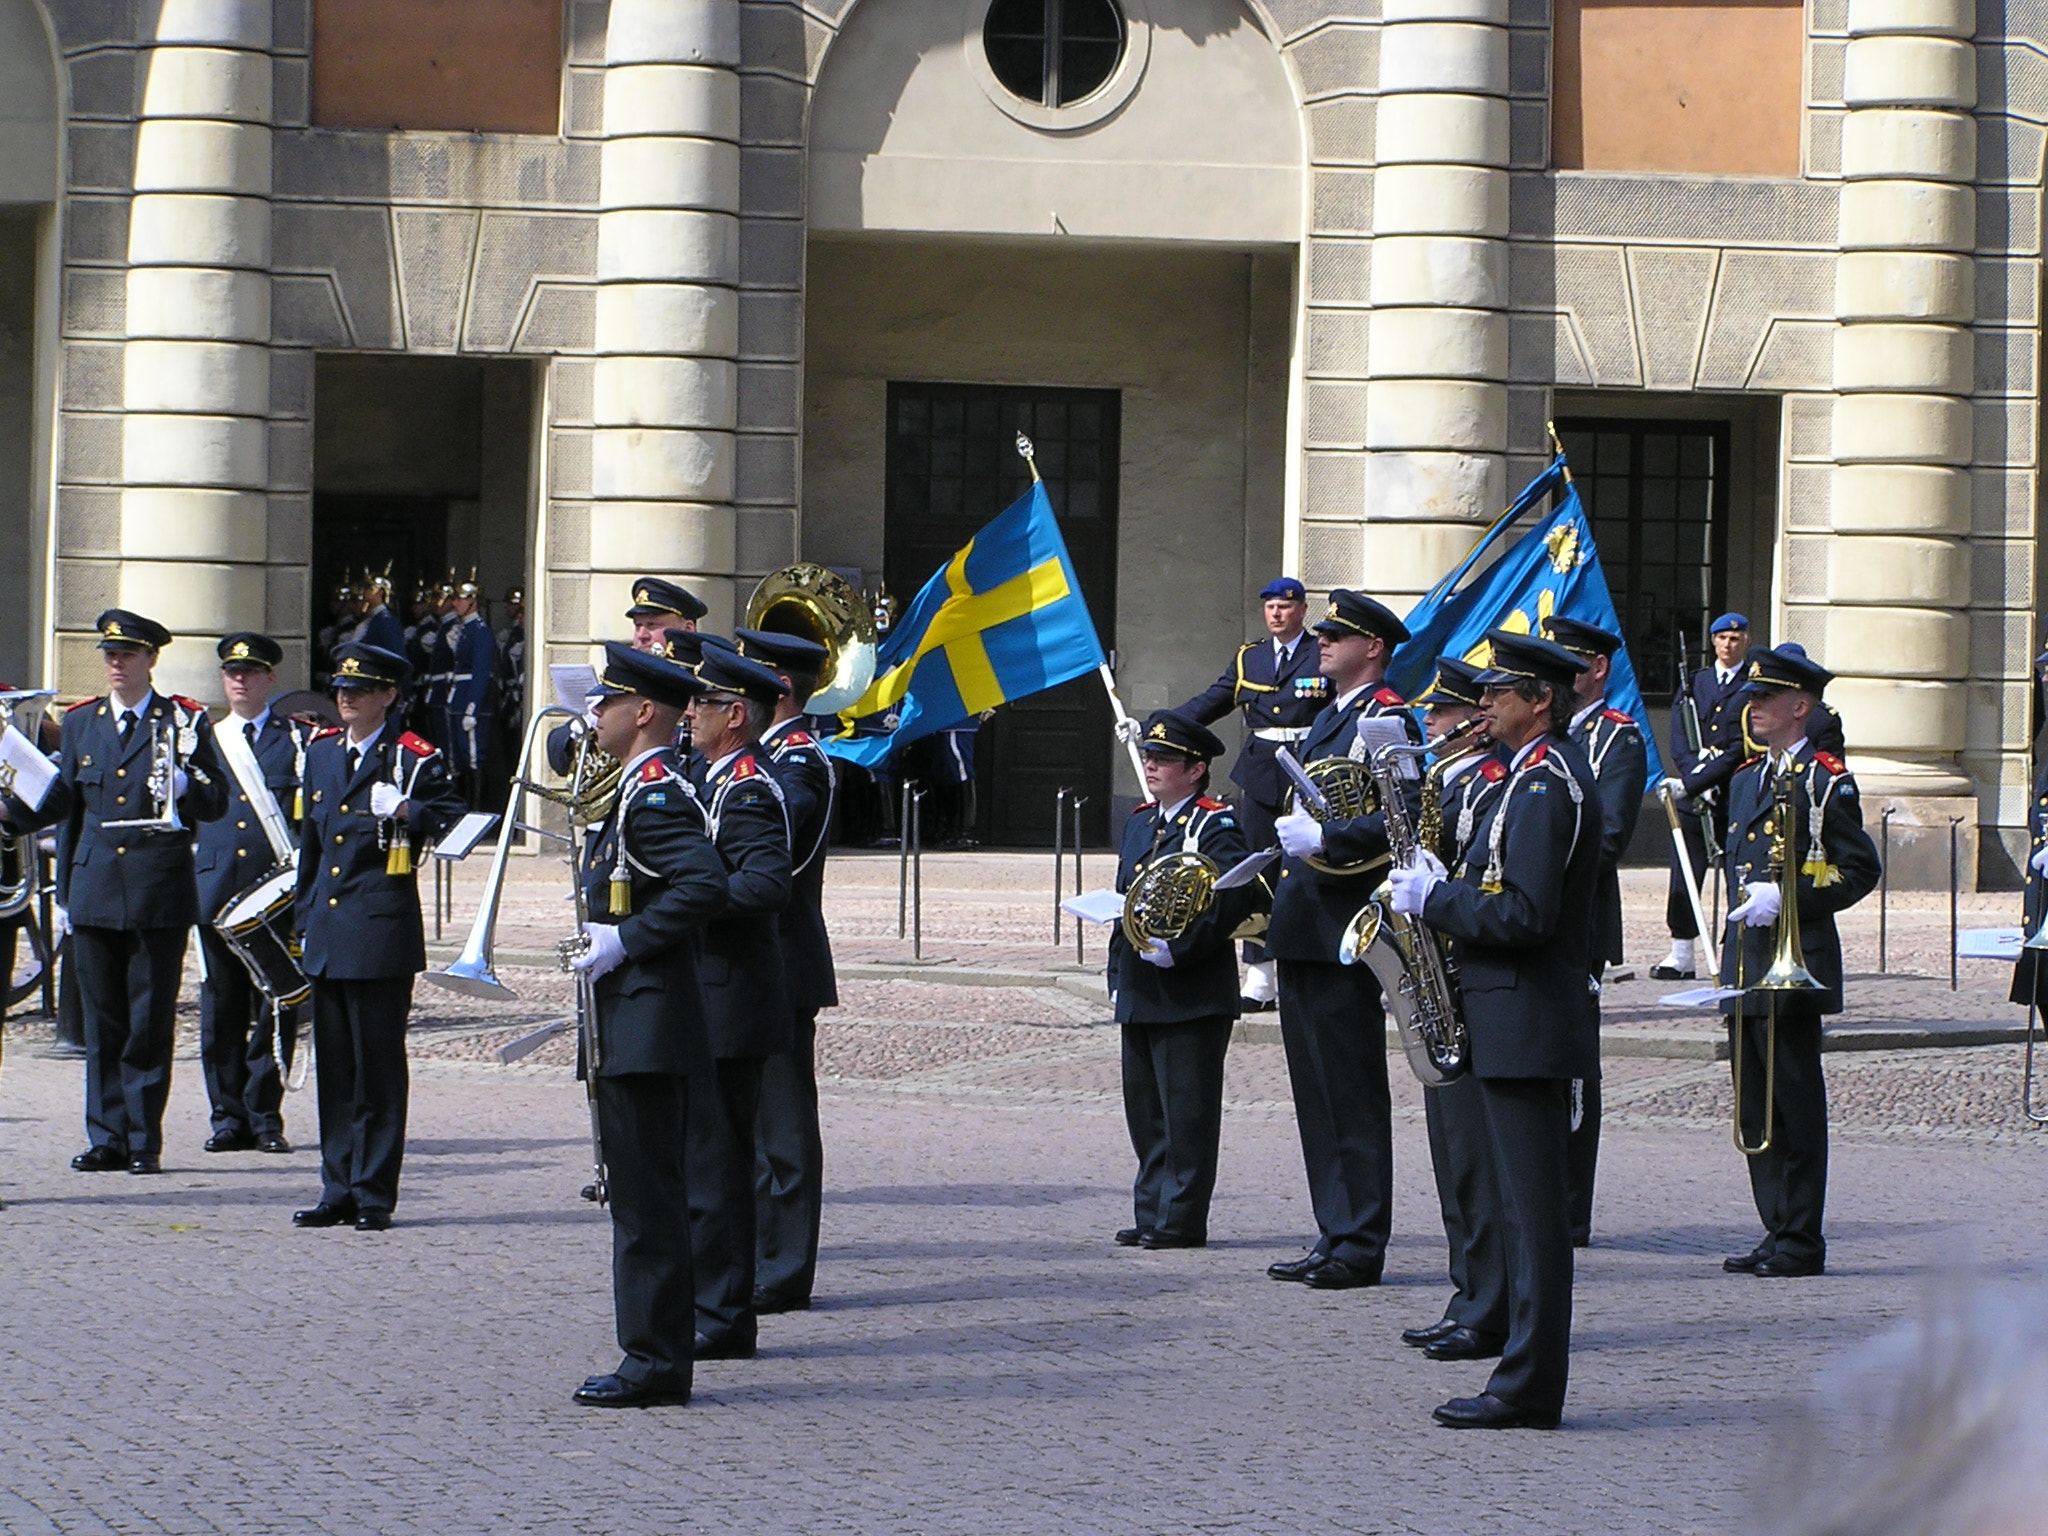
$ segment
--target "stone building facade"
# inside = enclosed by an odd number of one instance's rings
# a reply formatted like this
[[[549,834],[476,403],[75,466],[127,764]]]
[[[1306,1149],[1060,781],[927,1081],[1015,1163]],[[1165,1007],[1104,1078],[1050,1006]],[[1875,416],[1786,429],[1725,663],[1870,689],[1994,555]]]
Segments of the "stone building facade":
[[[0,0],[0,548],[0,670],[81,694],[96,684],[91,619],[115,602],[154,614],[183,636],[165,660],[176,687],[213,692],[207,635],[264,626],[300,660],[321,621],[323,547],[370,550],[419,506],[445,506],[434,552],[527,591],[535,667],[615,634],[633,572],[677,572],[728,622],[760,575],[800,556],[880,577],[900,511],[898,434],[931,385],[1114,395],[1109,643],[1132,708],[1171,703],[1212,678],[1276,569],[1405,601],[1428,587],[1545,456],[1549,422],[1720,422],[1716,595],[1829,664],[1862,781],[1915,825],[1980,827],[1983,876],[2009,879],[2022,850],[2036,704],[2040,209],[2048,101],[2048,8],[1983,0],[1821,0],[1749,7],[1534,0],[1116,0],[1114,57],[1079,40],[1034,101],[986,30],[1032,12],[1011,0],[4,0]]]

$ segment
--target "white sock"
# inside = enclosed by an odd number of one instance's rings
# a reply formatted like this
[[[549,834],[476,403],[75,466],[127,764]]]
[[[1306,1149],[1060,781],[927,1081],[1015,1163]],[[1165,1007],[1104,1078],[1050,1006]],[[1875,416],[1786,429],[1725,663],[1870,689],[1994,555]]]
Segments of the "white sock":
[[[1670,953],[1665,962],[1667,968],[1683,971],[1691,971],[1696,968],[1695,953],[1695,940],[1673,939]]]
[[[1248,964],[1240,994],[1256,1002],[1272,1001],[1277,995],[1273,961]]]

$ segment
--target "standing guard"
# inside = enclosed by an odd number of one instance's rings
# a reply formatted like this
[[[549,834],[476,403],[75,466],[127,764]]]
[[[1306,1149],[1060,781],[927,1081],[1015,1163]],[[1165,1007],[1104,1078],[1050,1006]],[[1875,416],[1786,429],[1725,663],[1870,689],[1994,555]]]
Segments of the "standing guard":
[[[1765,1236],[1750,1253],[1726,1259],[1726,1270],[1769,1277],[1818,1276],[1826,1267],[1823,1225],[1827,1170],[1827,1109],[1821,1054],[1822,1018],[1843,1008],[1843,970],[1835,916],[1875,890],[1880,871],[1877,851],[1864,827],[1857,785],[1840,756],[1815,748],[1809,734],[1821,694],[1833,675],[1806,657],[1762,649],[1752,652],[1743,689],[1751,729],[1763,744],[1763,754],[1741,765],[1730,780],[1726,853],[1731,898],[1739,888],[1746,898],[1729,912],[1721,957],[1721,986],[1753,989],[1728,1001],[1739,1135]],[[1780,948],[1818,985],[1799,990],[1760,990]],[[1796,912],[1782,910],[1787,888],[1796,890]],[[1787,940],[1794,931],[1800,940],[1796,954]]]
[[[755,1354],[758,1327],[754,1306],[756,1125],[764,1060],[791,1049],[789,983],[777,925],[792,896],[791,826],[782,791],[757,746],[785,689],[777,674],[723,646],[706,645],[696,671],[706,690],[689,700],[691,737],[701,755],[695,783],[728,876],[728,904],[706,930],[700,974],[715,1063],[715,1087],[691,1121],[688,1159],[693,1248],[697,1273],[697,1359],[744,1359]]]
[[[1225,750],[1222,741],[1193,718],[1175,711],[1156,711],[1145,720],[1139,738],[1147,788],[1154,797],[1126,819],[1116,889],[1126,895],[1125,920],[1111,927],[1107,971],[1114,1013],[1122,1032],[1122,1086],[1127,1125],[1138,1161],[1132,1226],[1114,1234],[1118,1245],[1162,1249],[1204,1247],[1217,1170],[1226,1054],[1237,1015],[1238,989],[1230,936],[1253,908],[1255,886],[1215,892],[1212,882],[1250,852],[1232,807],[1205,794],[1211,761]],[[1205,884],[1207,897],[1190,921],[1175,915]],[[1205,870],[1183,856],[1209,860]],[[1148,916],[1167,916],[1163,928]]]
[[[158,653],[173,637],[161,624],[127,610],[109,609],[97,619],[110,693],[73,706],[63,721],[59,774],[72,799],[58,835],[57,898],[72,923],[72,955],[81,980],[87,1047],[86,1120],[91,1146],[71,1161],[78,1171],[161,1172],[162,1117],[171,1081],[176,1004],[189,930],[201,920],[193,851],[193,826],[222,815],[227,807],[226,775],[206,712],[195,700],[155,693],[152,676]]]
[[[274,878],[280,880],[297,858],[300,791],[312,728],[270,709],[282,647],[265,634],[245,632],[226,636],[217,647],[229,713],[216,730],[216,742],[231,779],[228,812],[200,827],[196,851],[202,919],[199,932],[204,963],[200,999],[200,1051],[211,1110],[207,1152],[255,1150],[277,1154],[290,1152],[281,1115],[285,1083],[295,1050],[299,1019],[296,1005],[277,1006],[257,989],[247,968],[216,925],[235,899]]]
[[[1709,630],[1715,663],[1690,676],[1673,702],[1670,735],[1674,772],[1665,782],[1681,800],[1680,831],[1696,878],[1704,885],[1707,878],[1709,849],[1717,853],[1725,841],[1727,821],[1721,788],[1746,755],[1741,690],[1749,632],[1748,619],[1732,611],[1714,619]],[[1671,857],[1667,905],[1667,928],[1672,937],[1669,955],[1651,968],[1650,976],[1658,981],[1695,978],[1697,925],[1675,848]]]
[[[1239,788],[1238,818],[1248,841],[1260,849],[1274,846],[1274,822],[1288,800],[1289,786],[1277,765],[1277,753],[1283,745],[1298,751],[1312,723],[1331,698],[1330,680],[1319,672],[1320,647],[1305,634],[1306,591],[1295,577],[1279,577],[1260,593],[1267,638],[1241,644],[1229,669],[1203,693],[1179,707],[1179,712],[1206,726],[1237,708],[1243,712],[1245,735],[1230,777]],[[1277,984],[1264,942],[1249,938],[1242,946],[1247,968],[1240,1008],[1245,1012],[1269,1011],[1276,1005]]]
[[[392,597],[391,567],[388,561],[382,573],[372,573],[366,569],[360,590],[363,612],[352,639],[400,654],[405,652],[405,630],[390,605]]]
[[[816,690],[828,654],[823,646],[799,636],[743,629],[736,632],[744,655],[774,670],[789,691],[776,702],[773,723],[760,741],[783,795],[793,839],[793,893],[778,922],[792,1024],[791,1046],[763,1059],[756,1123],[757,1155],[755,1178],[756,1260],[752,1305],[756,1316],[809,1309],[814,1287],[822,1211],[823,1155],[815,1071],[815,1041],[818,1012],[839,1005],[830,942],[822,910],[823,886],[836,787],[833,762],[804,725],[803,705]]]
[[[1392,1213],[1392,1130],[1383,1002],[1377,979],[1369,968],[1339,963],[1339,942],[1347,925],[1379,884],[1391,857],[1379,809],[1326,824],[1299,807],[1274,824],[1285,857],[1275,892],[1266,948],[1279,963],[1280,1021],[1318,1238],[1304,1257],[1273,1263],[1269,1276],[1331,1290],[1375,1285],[1380,1282]],[[1320,760],[1352,758],[1360,721],[1388,715],[1413,742],[1416,725],[1401,694],[1384,683],[1387,660],[1410,632],[1390,610],[1364,594],[1339,588],[1318,625],[1319,667],[1336,698],[1318,714],[1297,756],[1313,771]]]
[[[459,794],[469,809],[476,809],[481,799],[481,773],[490,742],[496,672],[496,644],[491,629],[478,610],[480,591],[474,569],[468,580],[457,584],[452,605],[457,621],[448,639],[451,662],[447,708],[449,734],[447,748]]]
[[[297,920],[303,943],[302,969],[311,980],[318,1087],[322,1191],[318,1204],[293,1214],[294,1225],[380,1231],[390,1228],[403,1156],[409,1090],[404,1038],[416,975],[426,967],[415,863],[416,847],[450,827],[463,811],[441,752],[390,714],[410,669],[398,654],[355,642],[338,651],[333,690],[343,726],[320,733],[308,748],[298,870]]]
[[[596,1060],[583,1065],[592,1074],[613,1226],[613,1283],[617,1340],[625,1358],[613,1372],[588,1378],[575,1394],[577,1403],[604,1408],[687,1403],[694,1375],[693,1272],[686,1158],[693,1120],[692,1081],[708,1088],[715,1069],[699,985],[699,939],[727,899],[727,871],[707,835],[704,811],[668,748],[681,709],[701,685],[681,668],[617,642],[608,642],[593,709],[596,745],[623,763],[617,800],[604,822],[592,832],[583,875],[589,941],[574,965],[595,981]]]
[[[1622,637],[1589,623],[1560,616],[1545,621],[1546,634],[1587,664],[1575,682],[1570,735],[1595,777],[1601,820],[1601,854],[1592,966],[1597,1011],[1598,988],[1607,966],[1623,959],[1623,928],[1618,866],[1634,835],[1647,784],[1647,751],[1640,726],[1630,715],[1606,706],[1606,687]],[[1572,1135],[1568,1161],[1574,1246],[1589,1246],[1601,1122],[1600,1079],[1597,1075],[1573,1082]]]

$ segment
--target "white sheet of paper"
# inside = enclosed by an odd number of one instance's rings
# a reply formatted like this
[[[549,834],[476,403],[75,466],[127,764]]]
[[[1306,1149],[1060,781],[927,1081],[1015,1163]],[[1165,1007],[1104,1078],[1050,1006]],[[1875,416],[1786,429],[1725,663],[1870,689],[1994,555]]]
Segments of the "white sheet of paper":
[[[1959,958],[1979,958],[2011,962],[2020,958],[2025,935],[2020,928],[1965,930],[1958,935],[1956,953]]]
[[[1360,719],[1356,726],[1357,747],[1352,754],[1356,759],[1370,763],[1374,753],[1388,746],[1408,744],[1411,739],[1401,716],[1374,716]],[[1418,772],[1417,757],[1409,756],[1396,760],[1397,772],[1403,780],[1414,779]]]
[[[585,711],[587,698],[596,689],[598,680],[595,668],[588,665],[568,664],[554,664],[549,669],[556,691],[558,703],[579,713]]]
[[[1077,918],[1095,925],[1107,925],[1120,921],[1124,905],[1124,897],[1113,890],[1104,889],[1089,892],[1067,898],[1060,903],[1062,909]]]
[[[1233,889],[1249,884],[1256,879],[1261,872],[1280,856],[1281,849],[1276,847],[1252,853],[1219,877],[1215,882],[1214,889],[1219,891]]]
[[[500,817],[494,813],[474,812],[464,815],[435,846],[434,857],[452,862],[465,859],[483,838],[489,835],[499,824]]]
[[[1744,996],[1744,988],[1724,988],[1708,986],[1690,989],[1661,996],[1657,1001],[1664,1006],[1701,1008],[1712,1006],[1724,1000]]]
[[[0,733],[0,784],[6,784],[10,793],[33,811],[40,810],[57,775],[57,767],[21,732],[10,723]]]

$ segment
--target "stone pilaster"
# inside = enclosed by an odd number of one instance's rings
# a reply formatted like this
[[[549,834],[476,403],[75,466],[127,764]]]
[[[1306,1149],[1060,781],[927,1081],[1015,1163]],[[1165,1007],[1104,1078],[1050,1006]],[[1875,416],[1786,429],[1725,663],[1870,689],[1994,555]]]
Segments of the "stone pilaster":
[[[1504,505],[1507,434],[1507,265],[1509,132],[1507,0],[1387,0],[1383,10],[1372,225],[1366,438],[1364,569],[1373,592],[1401,596],[1423,592],[1470,547],[1474,529]]]

